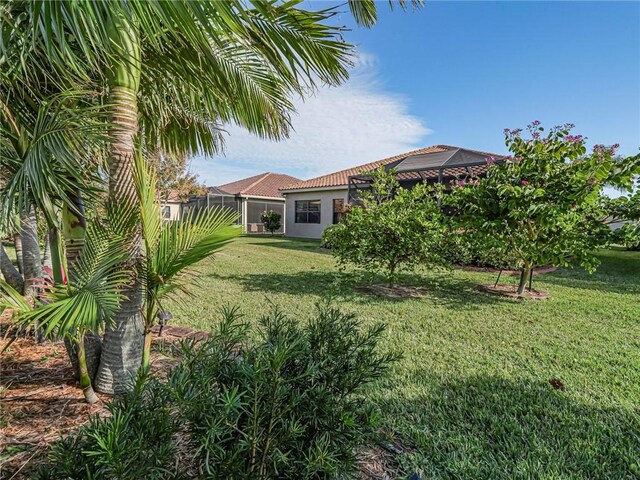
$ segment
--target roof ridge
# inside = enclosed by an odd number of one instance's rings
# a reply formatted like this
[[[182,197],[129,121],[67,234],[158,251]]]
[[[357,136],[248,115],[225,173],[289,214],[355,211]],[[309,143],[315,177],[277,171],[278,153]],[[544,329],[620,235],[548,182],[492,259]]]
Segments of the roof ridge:
[[[262,174],[259,174],[260,178],[239,192],[241,194],[248,191],[249,190],[254,187],[261,182],[270,175],[271,175],[271,172],[266,172]]]

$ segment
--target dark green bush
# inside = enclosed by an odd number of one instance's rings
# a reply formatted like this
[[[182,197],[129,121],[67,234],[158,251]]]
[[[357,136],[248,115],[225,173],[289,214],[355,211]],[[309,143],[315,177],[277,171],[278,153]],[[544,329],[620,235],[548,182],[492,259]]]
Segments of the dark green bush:
[[[186,471],[201,472],[198,478],[328,478],[351,473],[355,468],[355,452],[376,429],[376,412],[366,400],[366,386],[384,373],[396,356],[378,352],[378,343],[384,329],[380,324],[362,330],[354,317],[323,304],[309,323],[301,324],[275,310],[260,320],[256,340],[250,341],[250,329],[236,309],[226,309],[218,329],[206,339],[184,341],[179,350],[180,362],[162,383],[151,378],[140,380],[134,392],[111,403],[111,418],[93,420],[75,436],[61,441],[52,449],[50,466],[39,478],[109,479],[132,478],[174,479],[187,477]],[[188,467],[184,465],[184,454],[178,455],[176,450],[186,451]]]

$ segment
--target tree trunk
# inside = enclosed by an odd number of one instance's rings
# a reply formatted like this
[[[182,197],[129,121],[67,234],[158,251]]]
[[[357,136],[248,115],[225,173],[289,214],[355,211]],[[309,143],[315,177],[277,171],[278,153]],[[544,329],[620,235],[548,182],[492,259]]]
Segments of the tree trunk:
[[[24,270],[23,267],[22,240],[19,233],[15,233],[14,236],[14,245],[16,256],[16,260],[17,266],[19,273],[23,274]]]
[[[22,276],[7,254],[4,246],[0,240],[0,271],[4,277],[5,281],[18,292],[22,292],[24,287],[24,281]]]
[[[44,243],[44,250],[43,254],[42,263],[43,267],[49,267],[53,272],[52,263],[51,253],[51,249],[50,236],[48,231],[45,236]]]
[[[34,207],[30,206],[21,213],[21,228],[22,250],[22,257],[24,277],[24,282],[23,295],[33,297],[38,293],[36,286],[43,275],[37,227],[37,221]]]
[[[520,279],[518,289],[516,294],[521,295],[524,293],[526,286],[531,274],[532,267],[527,261],[523,267],[520,275]]]
[[[136,152],[135,139],[138,132],[138,115],[137,94],[139,87],[141,62],[139,38],[133,26],[125,20],[116,19],[106,27],[115,49],[114,62],[110,71],[110,97],[109,102],[112,106],[112,124],[111,139],[108,163],[109,171],[109,201],[113,204],[125,208],[138,205],[138,201],[133,178],[135,156]],[[141,365],[144,335],[143,319],[141,314],[142,302],[142,291],[135,272],[140,261],[141,237],[139,231],[130,240],[132,253],[128,267],[132,269],[132,285],[123,291],[125,298],[110,324],[106,328],[100,364],[95,383],[96,389],[101,392],[112,394],[127,390]]]
[[[65,276],[64,271],[65,271],[63,259],[63,255],[60,236],[58,227],[52,227],[49,231],[49,238],[51,257],[51,266],[53,273],[53,277],[55,285],[61,285],[65,283]]]
[[[41,257],[37,227],[37,219],[34,207],[31,204],[27,209],[22,211],[20,220],[21,226],[22,252],[22,257],[24,273],[24,279],[23,296],[35,299],[39,293],[38,288],[38,284],[42,282],[43,273],[41,261]],[[42,331],[36,322],[34,329],[36,341],[39,343],[43,341]]]
[[[80,387],[82,388],[85,399],[89,404],[95,403],[99,400],[93,389],[91,379],[88,372],[85,354],[84,337],[84,332],[80,332],[79,339],[76,344],[77,358],[79,369],[79,377]]]

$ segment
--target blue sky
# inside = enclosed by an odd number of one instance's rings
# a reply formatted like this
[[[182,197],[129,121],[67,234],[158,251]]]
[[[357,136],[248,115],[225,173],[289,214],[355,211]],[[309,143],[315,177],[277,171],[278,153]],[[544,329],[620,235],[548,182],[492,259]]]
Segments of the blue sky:
[[[502,132],[505,127],[523,127],[532,120],[539,120],[548,126],[569,122],[576,124],[575,132],[589,137],[589,143],[620,143],[622,155],[636,154],[640,145],[640,2],[427,2],[425,9],[415,12],[390,11],[387,2],[380,2],[380,22],[370,30],[356,27],[347,11],[335,20],[352,28],[344,37],[358,46],[358,58],[350,81],[341,87],[323,88],[307,101],[295,100],[299,113],[292,118],[295,131],[289,140],[276,143],[256,139],[236,127],[230,127],[225,157],[195,158],[190,167],[208,185],[216,185],[266,171],[284,172],[304,179],[432,144],[450,144],[499,153],[505,152]],[[311,8],[321,8],[329,3],[309,2]]]

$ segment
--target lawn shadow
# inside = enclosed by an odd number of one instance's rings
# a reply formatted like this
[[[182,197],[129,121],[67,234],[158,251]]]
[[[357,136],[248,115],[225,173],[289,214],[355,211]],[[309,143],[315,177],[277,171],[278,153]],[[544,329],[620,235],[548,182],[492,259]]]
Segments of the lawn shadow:
[[[486,479],[539,478],[634,478],[634,470],[639,467],[640,437],[640,415],[624,408],[606,408],[580,403],[571,398],[568,391],[561,391],[546,381],[512,380],[493,376],[481,375],[444,383],[431,376],[429,381],[433,386],[429,393],[410,398],[388,396],[384,401],[385,414],[394,420],[399,417],[410,418],[409,426],[399,435],[413,447],[413,452],[405,455],[400,463],[409,471],[417,468],[427,478]],[[570,384],[566,389],[579,388]]]
[[[338,271],[318,271],[310,270],[305,272],[285,273],[262,273],[238,275],[224,275],[210,274],[211,277],[240,284],[245,291],[256,292],[319,296],[323,298],[338,298],[358,304],[365,303],[404,302],[409,300],[430,302],[454,309],[467,309],[482,305],[493,305],[514,300],[482,294],[476,290],[477,282],[459,278],[445,274],[432,278],[408,274],[399,276],[398,284],[419,287],[425,291],[425,296],[419,299],[395,298],[357,292],[357,287],[375,284],[386,284],[386,280],[382,275],[371,274],[345,273]]]
[[[309,252],[325,254],[331,255],[331,250],[321,247],[321,243],[317,240],[309,239],[292,239],[281,237],[279,242],[277,237],[267,237],[265,238],[255,239],[255,241],[247,242],[248,245],[253,245],[263,247],[268,247]]]

